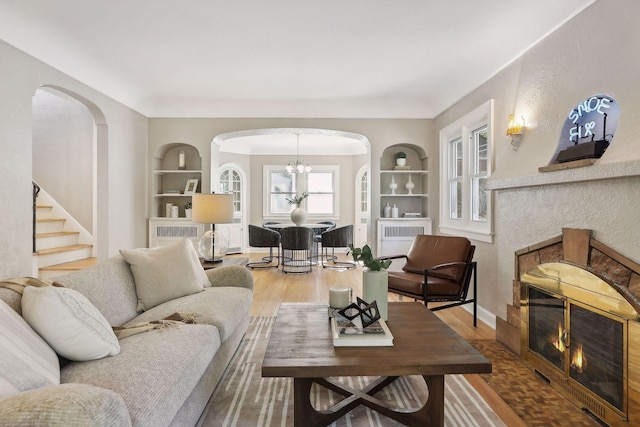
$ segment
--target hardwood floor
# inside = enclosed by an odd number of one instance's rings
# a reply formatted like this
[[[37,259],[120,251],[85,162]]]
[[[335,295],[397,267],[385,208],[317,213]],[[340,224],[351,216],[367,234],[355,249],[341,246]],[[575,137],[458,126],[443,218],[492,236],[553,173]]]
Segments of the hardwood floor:
[[[310,274],[283,274],[280,268],[260,269],[252,269],[254,280],[254,300],[251,310],[251,316],[276,316],[280,302],[328,302],[329,287],[336,285],[352,287],[354,296],[362,296],[362,271],[360,267],[349,270],[332,270],[316,266]],[[472,315],[460,307],[435,312],[438,316],[464,338],[470,341],[475,340],[490,340],[495,341],[495,330],[478,320],[478,328],[473,328]],[[526,425],[520,418],[488,384],[479,375],[467,375],[470,382],[508,426],[522,426]],[[250,261],[258,260],[263,254],[244,254],[239,256],[249,257]],[[399,295],[389,294],[389,301],[400,301]],[[351,259],[344,255],[344,260]],[[405,297],[404,301],[411,301]]]

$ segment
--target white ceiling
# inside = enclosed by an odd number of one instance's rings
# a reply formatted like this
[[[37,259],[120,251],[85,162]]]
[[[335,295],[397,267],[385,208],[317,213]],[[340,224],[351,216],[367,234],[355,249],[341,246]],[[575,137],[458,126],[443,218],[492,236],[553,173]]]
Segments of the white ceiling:
[[[0,0],[0,39],[32,55],[147,116],[152,117],[337,117],[360,118],[432,118],[463,97],[594,0],[329,0],[311,2],[307,0],[108,0]]]

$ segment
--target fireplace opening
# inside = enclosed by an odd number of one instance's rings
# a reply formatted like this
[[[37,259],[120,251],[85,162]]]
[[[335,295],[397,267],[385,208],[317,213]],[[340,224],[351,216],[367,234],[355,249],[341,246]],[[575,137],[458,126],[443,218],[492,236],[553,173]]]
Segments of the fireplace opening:
[[[600,278],[581,268],[566,263],[549,263],[536,266],[522,276],[521,285],[521,318],[522,322],[521,351],[524,360],[574,402],[610,425],[628,425],[628,365],[636,365],[635,355],[630,362],[627,355],[639,353],[634,347],[637,340],[628,340],[629,323],[637,325],[639,318],[637,311],[611,286]]]

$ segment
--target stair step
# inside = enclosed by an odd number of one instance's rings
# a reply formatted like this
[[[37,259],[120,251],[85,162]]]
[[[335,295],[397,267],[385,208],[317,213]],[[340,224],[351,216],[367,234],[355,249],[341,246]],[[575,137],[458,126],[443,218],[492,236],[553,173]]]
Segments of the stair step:
[[[74,231],[54,231],[50,232],[40,233],[36,234],[36,250],[37,252],[53,248],[78,244],[80,232]]]
[[[36,233],[39,234],[58,232],[62,231],[65,225],[66,219],[60,218],[37,218],[36,221]]]
[[[63,231],[59,232],[53,232],[36,234],[36,238],[41,238],[56,237],[72,235],[79,235],[80,233],[76,231]]]
[[[88,244],[77,244],[75,245],[70,245],[61,247],[46,249],[37,252],[36,256],[37,255],[41,256],[46,255],[67,252],[82,249],[92,248],[92,245]]]
[[[90,267],[97,264],[97,258],[91,257],[92,258],[87,258],[55,265],[40,268],[39,271],[75,271]]]

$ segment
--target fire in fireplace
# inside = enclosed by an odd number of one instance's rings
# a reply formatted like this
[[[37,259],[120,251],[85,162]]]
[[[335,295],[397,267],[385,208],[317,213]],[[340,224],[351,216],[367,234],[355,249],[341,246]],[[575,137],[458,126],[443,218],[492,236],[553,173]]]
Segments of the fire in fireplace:
[[[600,278],[584,269],[567,263],[549,263],[536,266],[521,277],[521,327],[522,358],[541,375],[570,399],[608,424],[614,426],[629,426],[629,409],[638,410],[634,398],[628,399],[629,377],[637,379],[638,373],[629,374],[629,366],[637,366],[640,361],[636,359],[640,349],[633,348],[638,341],[627,339],[630,323],[634,329],[640,319],[636,310],[617,289]],[[629,391],[634,396],[639,392],[633,389]]]

